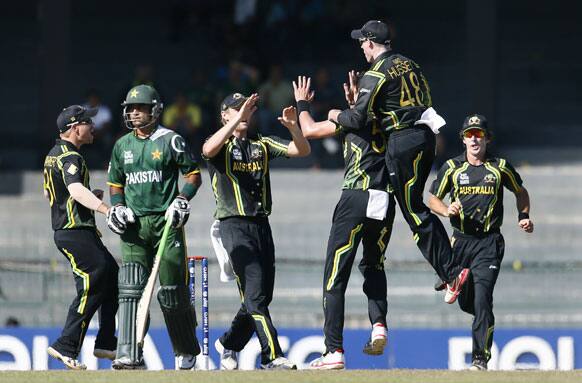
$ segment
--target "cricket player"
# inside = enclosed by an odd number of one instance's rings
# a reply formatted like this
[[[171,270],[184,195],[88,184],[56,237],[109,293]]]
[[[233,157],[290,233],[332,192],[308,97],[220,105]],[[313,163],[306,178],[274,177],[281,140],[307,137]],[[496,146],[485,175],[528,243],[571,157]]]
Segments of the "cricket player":
[[[78,105],[73,105],[62,110],[57,119],[57,125],[60,137],[45,158],[43,174],[44,178],[43,190],[50,206],[54,240],[57,247],[70,263],[75,279],[77,294],[70,307],[61,336],[48,349],[49,355],[63,362],[67,368],[75,370],[85,370],[86,366],[77,360],[90,320],[99,308],[99,329],[95,342],[94,355],[99,358],[114,359],[117,342],[115,335],[115,315],[118,309],[117,298],[118,290],[117,285],[118,265],[101,240],[95,222],[94,211],[107,215],[111,215],[111,209],[101,201],[103,192],[99,189],[91,193],[89,181],[89,173],[84,159],[79,151],[82,145],[93,143],[93,123],[91,118],[97,114],[97,109],[88,109]]]
[[[386,149],[386,138],[376,122],[369,122],[362,126],[348,128],[331,121],[314,122],[309,110],[309,104],[314,95],[310,88],[310,79],[301,75],[293,86],[298,107],[300,124],[306,138],[321,138],[339,135],[342,139],[344,151],[345,171],[341,197],[334,211],[326,255],[323,285],[324,332],[326,349],[322,356],[309,363],[311,369],[345,369],[343,338],[345,294],[359,242],[363,242],[363,257],[359,264],[359,268],[364,278],[363,290],[368,300],[368,313],[372,328],[370,339],[364,346],[363,352],[372,355],[382,355],[387,342],[387,283],[384,268],[385,253],[392,231],[395,209],[395,205],[383,155]],[[355,73],[350,72],[350,86],[344,86],[348,103],[352,103],[358,96]]]
[[[190,211],[190,200],[196,193],[201,183],[200,171],[183,138],[175,132],[165,128],[157,123],[164,107],[156,90],[148,85],[139,85],[130,89],[123,104],[123,118],[126,126],[130,131],[116,142],[112,152],[108,175],[112,204],[123,212],[117,216],[121,228],[122,264],[119,275],[119,338],[116,358],[111,366],[115,369],[145,369],[141,349],[136,342],[136,312],[138,304],[152,267],[155,255],[159,246],[166,220],[172,220],[172,227],[167,240],[166,250],[161,259],[159,275],[160,285],[157,295],[179,368],[192,370],[200,350],[195,331],[195,313],[189,302],[186,280],[186,244],[183,226],[188,219]],[[178,180],[180,172],[184,177],[185,183],[182,189],[178,190]]]
[[[272,322],[268,307],[272,300],[275,274],[275,250],[268,217],[271,213],[272,202],[269,169],[271,159],[279,157],[303,157],[310,154],[310,146],[298,127],[295,107],[285,107],[279,120],[290,132],[292,141],[273,136],[264,136],[248,131],[249,122],[257,107],[258,96],[254,93],[248,98],[237,92],[226,97],[221,104],[221,116],[223,125],[203,144],[203,156],[207,161],[216,203],[215,218],[219,220],[219,229],[221,240],[230,258],[240,293],[242,304],[229,329],[214,343],[221,356],[221,369],[238,369],[237,355],[249,341],[253,333],[257,334],[261,348],[261,369],[297,369],[296,365],[283,356],[276,330]]]
[[[486,149],[492,138],[485,119],[482,115],[475,114],[467,117],[464,122],[460,133],[465,149],[464,153],[446,162],[439,171],[437,178],[432,184],[430,190],[429,206],[436,213],[444,217],[449,217],[454,230],[451,240],[453,255],[458,263],[470,269],[470,276],[458,299],[461,309],[474,316],[472,328],[473,346],[471,370],[486,370],[490,358],[494,327],[493,302],[493,292],[504,254],[504,239],[500,231],[503,219],[503,188],[507,188],[515,194],[517,206],[519,227],[527,233],[533,232],[534,226],[529,217],[530,199],[519,175],[507,160],[490,155]],[[443,201],[448,192],[451,201],[449,206]]]
[[[357,86],[358,96],[349,109],[329,111],[329,119],[348,129],[360,129],[371,122],[387,135],[387,143],[385,153],[388,173],[395,197],[405,218],[411,229],[417,245],[425,258],[435,270],[440,278],[447,283],[446,303],[454,303],[468,275],[468,270],[448,261],[452,260],[451,249],[445,227],[423,202],[423,190],[434,160],[436,140],[435,133],[444,122],[431,107],[432,101],[428,82],[417,63],[402,55],[392,51],[388,25],[380,21],[372,20],[364,24],[362,28],[351,31],[351,37],[359,41],[361,48],[370,68],[359,81]]]

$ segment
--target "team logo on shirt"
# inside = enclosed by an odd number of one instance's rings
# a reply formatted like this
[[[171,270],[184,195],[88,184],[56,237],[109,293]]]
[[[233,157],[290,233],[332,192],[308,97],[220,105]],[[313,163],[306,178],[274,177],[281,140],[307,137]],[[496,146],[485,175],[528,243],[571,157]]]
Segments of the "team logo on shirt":
[[[461,173],[459,176],[459,184],[464,185],[469,184],[470,182],[469,175],[465,173]]]
[[[161,160],[161,158],[162,152],[157,149],[156,147],[156,150],[152,152],[151,152],[153,161],[154,160]]]
[[[77,173],[78,169],[78,167],[71,163],[67,170],[67,174],[68,173],[72,175],[75,175]]]
[[[133,155],[132,151],[124,151],[124,164],[133,164]]]
[[[487,174],[484,178],[484,183],[496,183],[496,179],[495,175],[490,173],[491,174]]]
[[[262,152],[258,147],[254,147],[251,152],[251,159],[253,160],[257,160],[261,158],[262,156]]]
[[[232,152],[233,156],[235,160],[242,160],[242,154],[239,148],[234,148]]]

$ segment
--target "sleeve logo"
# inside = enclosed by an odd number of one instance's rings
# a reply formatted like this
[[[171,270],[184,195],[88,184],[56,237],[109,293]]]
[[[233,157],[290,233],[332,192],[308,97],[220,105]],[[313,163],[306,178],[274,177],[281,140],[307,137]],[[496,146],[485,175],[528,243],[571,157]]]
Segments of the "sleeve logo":
[[[68,167],[67,172],[71,175],[75,175],[78,171],[78,167],[73,164],[72,164]]]
[[[184,139],[180,136],[176,135],[172,137],[171,142],[172,147],[175,151],[179,153],[183,153],[185,150],[185,143]]]

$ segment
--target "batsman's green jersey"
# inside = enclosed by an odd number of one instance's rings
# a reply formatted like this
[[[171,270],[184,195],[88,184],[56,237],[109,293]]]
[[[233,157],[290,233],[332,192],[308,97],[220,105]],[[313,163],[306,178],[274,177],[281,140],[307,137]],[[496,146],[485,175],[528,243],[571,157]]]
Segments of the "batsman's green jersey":
[[[108,172],[108,185],[124,189],[126,205],[131,208],[137,216],[142,216],[164,212],[178,194],[178,178],[180,173],[186,176],[200,172],[198,165],[187,148],[185,140],[178,134],[159,125],[154,133],[146,139],[140,138],[132,131],[119,139],[114,145]]]

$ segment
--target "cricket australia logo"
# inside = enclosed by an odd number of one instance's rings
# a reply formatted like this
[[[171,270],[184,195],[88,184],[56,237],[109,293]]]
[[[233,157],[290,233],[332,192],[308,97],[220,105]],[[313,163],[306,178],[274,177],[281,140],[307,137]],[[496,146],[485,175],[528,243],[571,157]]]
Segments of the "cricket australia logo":
[[[233,156],[235,160],[242,160],[242,154],[239,148],[234,148],[232,152]]]
[[[491,174],[487,174],[484,178],[484,183],[496,183],[496,179],[495,175]]]
[[[461,173],[459,176],[459,184],[464,185],[469,184],[470,182],[470,180],[468,174],[464,173]]]
[[[133,164],[133,155],[132,151],[124,151],[124,164]]]
[[[251,154],[251,159],[253,160],[257,160],[261,158],[262,156],[262,151],[257,147],[253,147]]]

